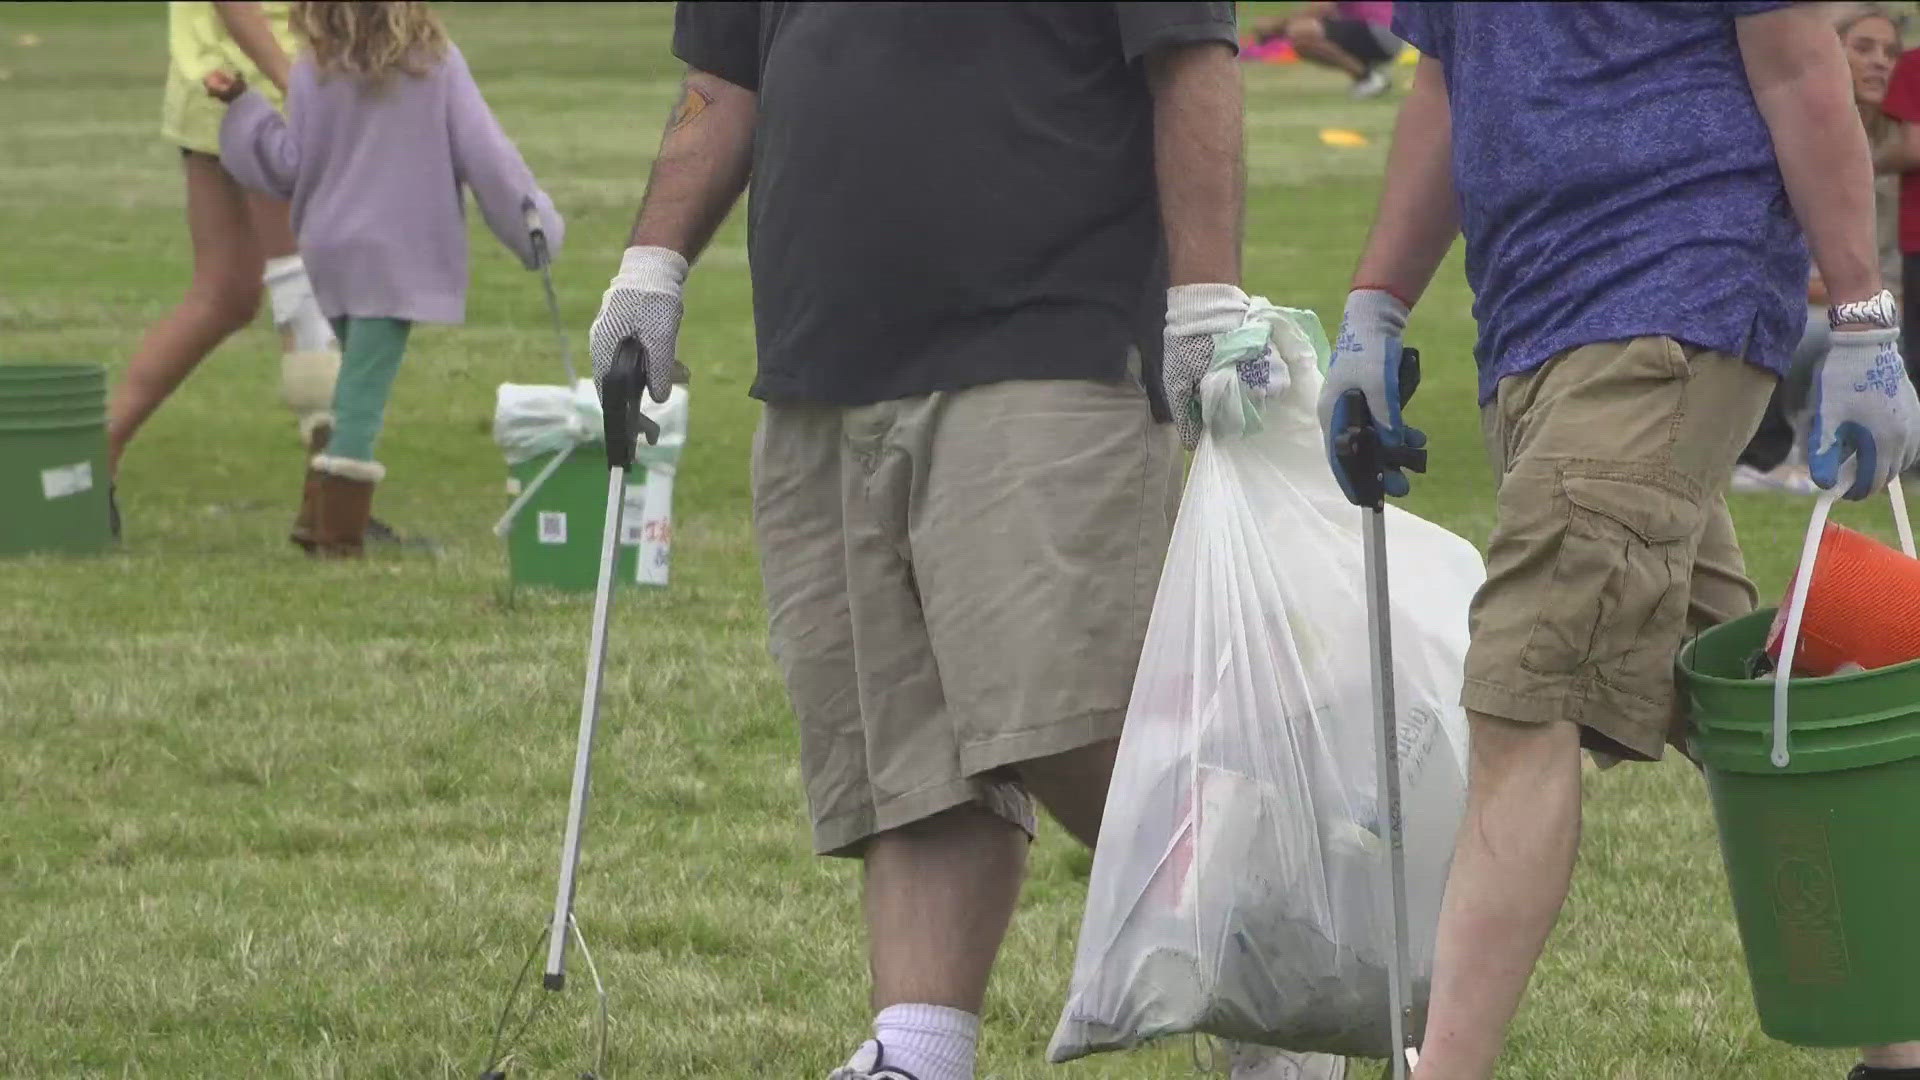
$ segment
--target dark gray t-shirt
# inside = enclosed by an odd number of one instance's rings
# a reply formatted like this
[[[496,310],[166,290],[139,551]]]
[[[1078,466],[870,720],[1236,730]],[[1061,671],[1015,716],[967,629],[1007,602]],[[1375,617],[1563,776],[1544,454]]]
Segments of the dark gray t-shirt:
[[[759,93],[748,225],[759,363],[753,394],[765,400],[863,404],[1013,379],[1122,379],[1130,347],[1139,349],[1148,375],[1157,370],[1164,310],[1165,269],[1154,166],[1151,99],[1140,58],[1160,46],[1237,39],[1232,3],[682,3],[677,10],[673,52],[687,64]]]

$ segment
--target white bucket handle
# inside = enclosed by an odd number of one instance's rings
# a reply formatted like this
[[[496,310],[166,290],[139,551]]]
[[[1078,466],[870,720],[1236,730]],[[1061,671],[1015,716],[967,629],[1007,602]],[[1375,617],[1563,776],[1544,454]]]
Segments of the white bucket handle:
[[[581,444],[577,442],[570,442],[551,459],[524,488],[517,498],[512,502],[492,530],[497,537],[505,537],[519,514],[557,470]]]
[[[1772,746],[1770,761],[1777,768],[1786,768],[1790,761],[1788,715],[1788,700],[1791,675],[1813,571],[1823,531],[1833,505],[1850,484],[1844,481],[1821,493],[1817,500],[1805,539],[1789,603],[1778,663],[1774,670]],[[1888,484],[1887,491],[1894,509],[1895,524],[1902,550],[1910,557],[1915,557],[1915,541],[1900,480],[1896,475]]]

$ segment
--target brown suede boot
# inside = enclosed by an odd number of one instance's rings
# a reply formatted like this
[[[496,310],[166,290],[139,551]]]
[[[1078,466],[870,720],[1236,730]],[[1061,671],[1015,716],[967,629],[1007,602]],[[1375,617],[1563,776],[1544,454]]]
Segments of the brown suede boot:
[[[289,538],[291,542],[300,547],[310,555],[316,552],[316,517],[320,486],[320,473],[312,466],[313,459],[324,453],[330,438],[331,426],[324,423],[315,425],[309,436],[307,462],[301,502]]]
[[[323,558],[356,558],[362,556],[374,493],[378,483],[384,476],[384,468],[377,463],[337,458],[321,455],[314,459],[319,481],[316,503],[315,554]]]

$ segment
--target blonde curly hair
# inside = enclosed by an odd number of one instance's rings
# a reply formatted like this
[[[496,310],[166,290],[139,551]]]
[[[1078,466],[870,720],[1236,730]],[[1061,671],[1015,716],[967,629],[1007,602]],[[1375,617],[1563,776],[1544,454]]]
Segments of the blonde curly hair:
[[[306,44],[322,77],[338,73],[369,82],[379,82],[395,70],[417,77],[433,69],[445,57],[449,41],[439,18],[423,0],[295,0],[290,9],[289,25]]]

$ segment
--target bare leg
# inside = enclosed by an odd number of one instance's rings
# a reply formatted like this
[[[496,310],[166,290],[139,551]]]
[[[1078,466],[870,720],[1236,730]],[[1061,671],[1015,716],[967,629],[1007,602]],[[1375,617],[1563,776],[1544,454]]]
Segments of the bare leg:
[[[1019,827],[971,803],[872,838],[865,852],[865,901],[872,979],[872,1005],[875,1012],[903,1003],[937,1005],[979,1014],[991,968],[1010,922],[1024,876],[1029,839]]]
[[[1316,16],[1298,16],[1288,22],[1287,33],[1297,52],[1304,59],[1343,71],[1356,80],[1366,77],[1368,69],[1364,63],[1332,42],[1326,35],[1322,21]]]
[[[1920,1042],[1912,1042],[1876,1047],[1862,1048],[1862,1062],[1867,1065],[1880,1068],[1903,1069],[1911,1069],[1920,1068]]]
[[[171,312],[149,328],[112,393],[108,408],[109,468],[115,473],[123,451],[141,425],[217,345],[252,320],[261,297],[263,258],[254,238],[246,199],[238,183],[209,155],[191,153],[182,155],[187,191],[187,217],[193,252],[193,278],[183,298]]]
[[[258,192],[244,191],[247,213],[261,260],[297,254],[297,243],[290,223],[290,205],[286,202]]]
[[[297,243],[291,228],[289,203],[249,190],[244,193],[248,218],[263,266],[265,261],[297,253]],[[282,351],[291,351],[296,347],[289,332],[281,331]]]
[[[1566,897],[1579,841],[1581,796],[1578,728],[1568,723],[1523,724],[1469,712],[1471,759],[1467,804],[1440,915],[1431,1005],[1416,1080],[1485,1080],[1492,1075],[1505,1033]]]
[[[1067,831],[1089,849],[1094,848],[1099,832],[1118,747],[1118,739],[1021,764],[1018,769],[1023,782],[1031,793]]]

